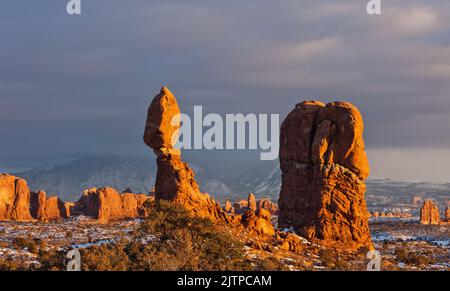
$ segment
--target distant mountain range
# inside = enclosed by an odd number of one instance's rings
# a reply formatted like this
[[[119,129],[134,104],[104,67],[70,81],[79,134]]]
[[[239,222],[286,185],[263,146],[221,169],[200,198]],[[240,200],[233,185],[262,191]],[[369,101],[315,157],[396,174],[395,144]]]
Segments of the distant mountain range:
[[[62,199],[66,201],[73,201],[79,198],[83,190],[90,187],[113,187],[120,191],[129,188],[136,193],[148,193],[154,185],[156,174],[156,160],[151,158],[141,159],[134,159],[118,155],[99,155],[43,165],[29,171],[15,174],[27,180],[31,189],[36,190],[41,189],[50,194],[58,195]],[[196,178],[203,192],[209,193],[218,200],[222,202],[226,199],[236,200],[245,198],[249,192],[254,193],[258,198],[267,197],[277,201],[281,184],[281,172],[277,161],[243,160],[237,164],[225,155],[215,155],[213,159],[200,154],[199,156],[190,156],[186,159],[191,167],[196,173]],[[450,199],[450,183],[441,184],[417,182],[409,182],[386,179],[376,179],[372,178],[367,181],[367,191],[366,196],[369,206],[382,207],[391,207],[395,205],[410,204],[413,197],[433,198],[443,205]]]
[[[30,189],[35,190],[44,190],[49,194],[59,196],[62,200],[69,201],[73,201],[78,199],[84,189],[95,187],[99,188],[109,186],[121,191],[129,188],[137,193],[145,193],[149,192],[154,183],[156,174],[155,167],[152,162],[132,159],[117,155],[107,155],[103,156],[91,156],[62,162],[45,164],[29,171],[15,174],[27,180]]]
[[[48,163],[27,171],[14,174],[27,180],[30,190],[43,190],[52,195],[56,195],[66,201],[73,201],[79,198],[83,190],[92,187],[112,187],[120,191],[130,188],[134,193],[148,193],[154,185],[156,174],[156,159],[134,159],[119,155],[99,155],[86,157],[60,162]],[[261,197],[270,197],[274,198],[278,196],[280,184],[280,171],[276,162],[271,163],[268,168],[262,167],[251,168],[234,165],[230,163],[217,163],[215,167],[199,165],[205,161],[199,160],[194,162],[190,161],[189,164],[196,174],[196,178],[203,192],[209,193],[219,200],[230,199],[234,200],[245,197],[250,191]]]

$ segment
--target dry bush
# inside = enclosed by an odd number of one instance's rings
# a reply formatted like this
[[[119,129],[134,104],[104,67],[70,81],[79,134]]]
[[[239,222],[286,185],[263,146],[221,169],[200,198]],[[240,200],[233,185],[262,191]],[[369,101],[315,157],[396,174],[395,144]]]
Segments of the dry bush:
[[[189,270],[248,270],[252,269],[251,263],[243,258],[243,244],[235,239],[231,235],[220,230],[209,220],[193,216],[182,206],[164,201],[158,201],[147,205],[146,210],[148,217],[128,238],[124,238],[118,241],[91,247],[81,250],[81,269],[88,271],[121,271],[132,270],[136,271]],[[64,269],[65,260],[64,255],[56,251],[42,252],[39,257],[42,264],[42,270]],[[279,269],[275,262],[268,262],[257,268],[262,269],[271,267]]]

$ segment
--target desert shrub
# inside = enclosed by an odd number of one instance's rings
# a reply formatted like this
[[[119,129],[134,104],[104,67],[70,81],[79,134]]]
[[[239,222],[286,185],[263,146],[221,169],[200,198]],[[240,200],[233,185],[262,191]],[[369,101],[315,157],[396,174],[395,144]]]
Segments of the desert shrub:
[[[319,252],[319,256],[322,261],[323,264],[328,268],[334,268],[335,266],[335,262],[337,258],[337,257],[334,253],[334,252],[328,249],[321,249]]]
[[[30,252],[33,253],[37,253],[38,249],[38,246],[34,240],[32,239],[20,237],[16,237],[12,242],[12,245],[17,249],[26,249]]]
[[[38,256],[38,260],[41,265],[40,264],[39,270],[44,271],[61,271],[65,270],[66,266],[65,261],[66,263],[66,252],[62,250],[56,250],[52,249],[48,250],[41,248],[39,251]]]
[[[27,265],[21,262],[14,259],[7,259],[0,257],[0,271],[27,271],[30,269],[29,265]]]
[[[424,265],[428,265],[433,263],[433,259],[431,257],[424,255],[419,255],[411,253],[410,252],[410,256],[408,258],[407,263],[409,263],[415,265],[420,265],[418,266]]]
[[[144,221],[133,235],[133,241],[128,247],[128,252],[131,258],[132,268],[137,270],[230,270],[243,267],[243,244],[235,239],[229,234],[220,230],[210,220],[193,216],[182,206],[164,201],[157,201],[148,206],[148,219]],[[148,239],[149,235],[155,236],[145,244],[141,244],[142,240]]]
[[[396,248],[395,253],[396,258],[400,261],[408,264],[417,265],[425,265],[432,264],[433,262],[433,258],[432,260],[431,256],[409,251],[404,246]]]
[[[323,264],[327,269],[334,270],[346,271],[353,270],[358,270],[363,269],[362,264],[364,264],[365,256],[366,254],[362,255],[362,250],[358,250],[353,259],[357,262],[352,266],[349,262],[349,258],[343,257],[341,253],[337,251],[330,249],[321,249],[318,254]],[[360,262],[360,264],[357,263]]]
[[[127,244],[123,241],[118,242],[110,244],[104,244],[80,250],[81,258],[81,266],[83,271],[124,271],[128,270],[129,265],[129,261],[128,256],[125,250]]]
[[[151,270],[155,271],[166,270],[206,270],[249,270],[254,269],[249,261],[244,259],[243,244],[227,233],[221,230],[209,220],[194,216],[180,205],[175,204],[164,201],[158,201],[147,205],[146,211],[148,216],[130,236],[121,240],[91,247],[80,250],[81,256],[81,269],[88,271],[102,271],[106,270],[117,271],[133,270],[140,271]],[[66,261],[65,253],[54,251],[41,251],[39,257],[43,270],[64,270]],[[259,264],[256,268],[261,269],[281,269],[279,262],[271,261]]]
[[[269,257],[261,260],[259,260],[255,263],[254,270],[259,271],[289,271],[289,268],[279,260],[277,258],[273,257]]]

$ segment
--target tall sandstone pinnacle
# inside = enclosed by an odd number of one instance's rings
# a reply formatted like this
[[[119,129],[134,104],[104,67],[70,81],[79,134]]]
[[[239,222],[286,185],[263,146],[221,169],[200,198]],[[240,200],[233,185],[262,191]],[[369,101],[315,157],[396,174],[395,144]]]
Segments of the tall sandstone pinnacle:
[[[365,180],[369,175],[369,165],[364,146],[363,135],[364,124],[360,113],[354,105],[344,102],[334,102],[326,105],[316,101],[308,101],[297,104],[282,123],[280,141],[280,164],[282,172],[282,185],[279,200],[279,226],[284,227],[294,227],[297,233],[311,240],[319,240],[322,244],[341,246],[351,250],[364,246],[371,248],[372,244],[368,224],[368,213],[364,196],[366,188]]]
[[[180,127],[180,110],[176,99],[167,87],[162,87],[160,93],[154,97],[148,109],[147,120],[144,135],[144,143],[152,149],[157,157],[157,173],[155,185],[155,198],[166,200],[182,204],[189,210],[202,217],[217,219],[221,216],[221,208],[208,194],[201,193],[193,172],[187,164],[181,160],[181,151],[174,148],[174,144],[177,138],[177,134]]]
[[[274,228],[270,221],[271,215],[267,210],[256,210],[256,201],[254,195],[249,195],[249,202],[252,208],[247,211],[243,214],[235,214],[232,210],[231,203],[228,203],[228,213],[212,198],[207,194],[201,192],[195,178],[194,173],[187,164],[181,160],[181,151],[173,146],[178,137],[178,131],[180,127],[180,119],[179,121],[180,110],[175,97],[166,87],[163,87],[158,95],[156,95],[149,106],[144,136],[144,141],[154,152],[157,158],[157,173],[155,185],[155,199],[159,199],[171,201],[182,205],[195,215],[206,218],[219,223],[224,223],[229,226],[238,227],[242,226],[250,233],[259,236],[274,236],[275,232]]]
[[[420,223],[423,224],[439,224],[440,222],[440,215],[438,206],[431,200],[425,200],[420,210]]]
[[[19,178],[11,175],[5,174],[0,174],[0,219],[14,220],[19,221],[23,221],[32,220],[31,214],[29,209],[30,201],[30,191],[25,180]]]

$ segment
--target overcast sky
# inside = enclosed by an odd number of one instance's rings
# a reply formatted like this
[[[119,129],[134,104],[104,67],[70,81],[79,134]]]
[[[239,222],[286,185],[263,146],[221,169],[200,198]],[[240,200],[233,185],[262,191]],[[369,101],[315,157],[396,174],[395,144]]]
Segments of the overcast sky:
[[[203,105],[205,113],[279,113],[284,117],[296,103],[309,99],[351,101],[361,109],[366,125],[365,138],[374,176],[413,180],[450,181],[450,28],[450,0],[383,0],[383,15],[370,17],[365,10],[366,0],[270,0],[202,1],[82,0],[82,16],[68,16],[65,11],[66,0],[31,1],[11,0],[2,2],[0,12],[0,172],[32,167],[45,162],[83,155],[109,152],[130,155],[151,155],[142,142],[142,137],[147,105],[162,85],[167,85],[177,97],[184,111],[190,111],[193,105]]]

